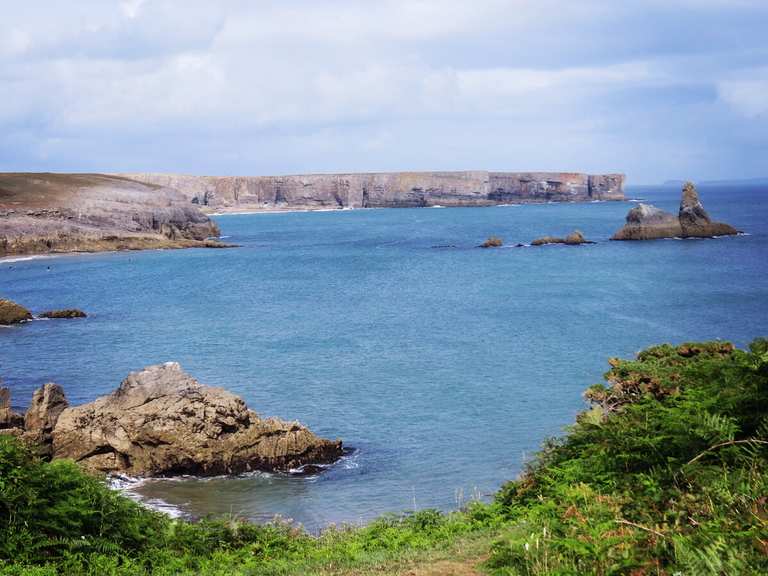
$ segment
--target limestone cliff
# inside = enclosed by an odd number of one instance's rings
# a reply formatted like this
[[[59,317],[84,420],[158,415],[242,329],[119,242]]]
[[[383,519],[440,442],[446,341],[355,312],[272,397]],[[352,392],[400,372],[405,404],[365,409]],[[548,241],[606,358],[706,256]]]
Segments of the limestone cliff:
[[[400,207],[440,206],[485,206],[509,203],[578,202],[598,200],[624,200],[624,174],[592,175],[574,173],[466,171],[462,172],[415,172],[295,175],[291,176],[201,176],[170,174],[125,174],[121,175],[141,182],[179,190],[191,202],[211,211]]]
[[[93,174],[10,173],[0,174],[0,256],[12,254],[152,248],[167,248],[214,245],[208,238],[219,234],[217,226],[182,194],[176,190],[114,176]]]

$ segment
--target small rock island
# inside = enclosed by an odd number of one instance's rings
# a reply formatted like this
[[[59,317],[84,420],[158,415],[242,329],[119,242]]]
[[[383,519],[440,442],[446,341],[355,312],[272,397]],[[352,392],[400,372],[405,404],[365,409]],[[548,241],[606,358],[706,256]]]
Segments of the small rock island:
[[[683,187],[679,211],[677,216],[651,205],[641,203],[630,210],[626,217],[626,225],[612,236],[611,240],[644,240],[668,238],[708,238],[727,235],[734,235],[739,232],[728,224],[712,221],[703,206],[693,183],[687,182]]]
[[[73,459],[88,471],[100,473],[120,473],[140,477],[188,474],[206,475],[235,474],[258,470],[287,472],[306,466],[332,463],[342,455],[342,442],[320,438],[297,422],[288,422],[273,418],[263,419],[247,407],[242,399],[224,389],[202,385],[173,361],[130,373],[113,393],[81,406],[70,407],[61,386],[50,382],[35,392],[29,409],[23,418],[11,410],[8,389],[0,389],[0,432],[17,435],[36,445],[45,457]]]

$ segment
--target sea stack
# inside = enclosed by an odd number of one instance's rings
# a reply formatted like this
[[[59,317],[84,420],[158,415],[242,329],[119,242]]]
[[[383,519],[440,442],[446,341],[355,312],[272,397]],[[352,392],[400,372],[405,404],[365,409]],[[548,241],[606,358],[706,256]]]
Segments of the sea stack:
[[[728,224],[712,221],[703,207],[695,187],[691,182],[687,182],[683,187],[679,211],[677,216],[651,205],[641,203],[631,209],[627,215],[625,226],[613,235],[612,240],[645,240],[665,238],[709,238],[725,235],[734,235],[739,232]]]

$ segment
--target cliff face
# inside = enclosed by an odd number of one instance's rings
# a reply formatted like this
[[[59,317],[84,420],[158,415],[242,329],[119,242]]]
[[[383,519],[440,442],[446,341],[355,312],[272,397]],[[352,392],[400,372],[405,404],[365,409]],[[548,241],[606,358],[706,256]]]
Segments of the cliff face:
[[[0,173],[0,256],[11,254],[151,248],[167,248],[211,245],[208,237],[218,235],[218,227],[182,194],[176,190],[134,181],[120,177],[94,174]]]
[[[189,201],[210,211],[304,209],[445,206],[484,206],[508,203],[539,203],[551,201],[578,202],[597,200],[624,200],[624,174],[590,175],[578,173],[504,172],[469,171],[465,172],[415,172],[236,177],[199,176],[168,174],[125,174],[121,175],[141,182],[176,189],[185,195]]]

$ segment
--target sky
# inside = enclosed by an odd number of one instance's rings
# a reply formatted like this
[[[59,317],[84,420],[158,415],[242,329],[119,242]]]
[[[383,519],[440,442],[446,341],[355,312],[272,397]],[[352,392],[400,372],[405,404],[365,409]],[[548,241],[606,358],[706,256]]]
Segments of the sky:
[[[672,180],[768,177],[768,0],[219,0],[0,0],[0,171],[182,172],[195,174],[242,175],[415,170],[541,170],[627,173],[630,185]]]

